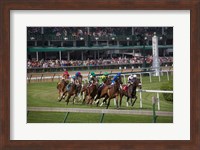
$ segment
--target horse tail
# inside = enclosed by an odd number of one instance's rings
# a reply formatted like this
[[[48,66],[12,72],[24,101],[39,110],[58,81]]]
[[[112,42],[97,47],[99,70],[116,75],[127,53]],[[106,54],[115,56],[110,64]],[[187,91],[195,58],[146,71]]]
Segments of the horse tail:
[[[59,90],[61,83],[62,82],[58,82],[57,85],[56,89],[57,88]]]

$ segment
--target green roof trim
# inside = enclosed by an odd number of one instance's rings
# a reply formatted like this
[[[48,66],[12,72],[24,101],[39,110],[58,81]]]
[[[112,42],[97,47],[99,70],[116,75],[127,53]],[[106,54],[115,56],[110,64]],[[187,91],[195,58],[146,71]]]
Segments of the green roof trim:
[[[143,46],[94,46],[90,47],[28,47],[27,50],[29,52],[50,52],[67,51],[76,51],[81,50],[79,51],[86,50],[120,50],[137,49],[143,49]],[[159,45],[158,48],[173,48],[173,45]],[[150,45],[146,46],[145,47],[146,50],[151,50],[152,48],[152,46]]]

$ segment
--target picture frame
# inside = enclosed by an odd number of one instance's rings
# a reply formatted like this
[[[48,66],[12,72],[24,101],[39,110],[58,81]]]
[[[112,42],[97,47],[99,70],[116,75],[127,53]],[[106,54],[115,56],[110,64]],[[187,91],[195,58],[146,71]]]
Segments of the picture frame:
[[[138,1],[131,1],[127,2],[122,0],[109,1],[89,0],[84,1],[82,0],[78,0],[75,2],[71,0],[60,1],[48,0],[38,1],[34,0],[24,1],[16,1],[18,0],[8,1],[5,0],[0,2],[0,11],[1,9],[0,18],[1,25],[0,32],[0,76],[1,74],[0,87],[1,103],[0,107],[1,129],[0,137],[1,145],[0,143],[2,149],[90,149],[92,146],[92,149],[165,149],[198,149],[200,146],[200,129],[199,131],[200,121],[199,116],[200,112],[199,97],[200,97],[199,90],[199,71],[196,67],[200,67],[199,60],[199,50],[200,46],[199,41],[199,34],[200,4],[198,0],[194,0],[188,1],[189,0],[170,1],[166,0],[158,1],[150,1],[146,0]],[[190,88],[190,133],[190,140],[186,141],[175,141],[171,140],[167,141],[156,140],[146,141],[142,140],[132,141],[107,141],[103,140],[99,141],[51,141],[34,141],[32,140],[28,141],[24,140],[20,141],[11,141],[10,138],[10,77],[10,38],[10,10],[190,10],[190,33],[191,37],[190,42]]]

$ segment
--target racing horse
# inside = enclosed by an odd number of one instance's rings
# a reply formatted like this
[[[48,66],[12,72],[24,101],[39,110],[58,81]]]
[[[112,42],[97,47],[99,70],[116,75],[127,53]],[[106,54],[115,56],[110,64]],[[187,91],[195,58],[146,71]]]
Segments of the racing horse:
[[[101,86],[98,87],[97,95],[94,101],[96,102],[96,103],[98,107],[99,102],[99,98],[100,99],[106,96],[107,95],[108,85],[112,84],[111,83],[111,77],[108,77],[103,86],[99,87]]]
[[[98,88],[98,81],[96,81],[98,80],[94,81],[94,83],[91,83],[91,84],[87,86],[84,99],[83,98],[83,103],[84,103],[86,99],[86,103],[91,105],[93,102],[94,98],[97,94]]]
[[[137,99],[136,92],[136,90],[137,88],[142,89],[142,85],[140,79],[136,79],[133,83],[132,81],[129,85],[123,85],[121,90],[120,88],[120,108],[121,106],[123,96],[126,96],[127,98],[127,107],[129,103],[129,101],[130,97],[131,98],[131,105],[133,106],[135,103]],[[132,99],[135,98],[134,101]]]
[[[68,79],[66,82],[63,78],[61,81],[57,83],[58,95],[58,100],[60,101],[66,96],[63,94],[66,90],[66,87],[69,83]]]
[[[122,83],[121,77],[118,77],[114,84],[108,85],[103,89],[103,90],[108,92],[105,93],[105,99],[104,97],[103,103],[105,103],[108,98],[108,102],[106,108],[107,110],[110,104],[110,100],[114,98],[116,99],[116,106],[117,110],[119,108],[118,103],[118,97],[120,94],[120,86]],[[104,94],[103,91],[102,91],[101,96]]]
[[[82,76],[78,76],[75,80],[74,83],[69,83],[67,87],[67,90],[64,92],[62,97],[66,94],[67,94],[67,98],[65,102],[67,102],[67,106],[68,105],[70,97],[71,98],[74,94],[73,100],[72,101],[74,105],[75,96],[76,98],[79,93],[80,93],[82,85]],[[58,100],[61,101],[61,100],[62,99]]]

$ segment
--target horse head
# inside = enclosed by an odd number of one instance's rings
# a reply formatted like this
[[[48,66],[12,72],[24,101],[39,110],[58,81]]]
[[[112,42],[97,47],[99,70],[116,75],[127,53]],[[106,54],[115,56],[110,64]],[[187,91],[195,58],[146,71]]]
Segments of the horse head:
[[[137,79],[135,83],[135,86],[139,88],[140,89],[142,89],[142,84],[140,80],[141,79]]]
[[[119,84],[123,84],[121,77],[122,76],[118,77],[117,81],[118,81]]]
[[[107,77],[107,79],[105,83],[106,85],[110,85],[111,83],[111,76]]]

